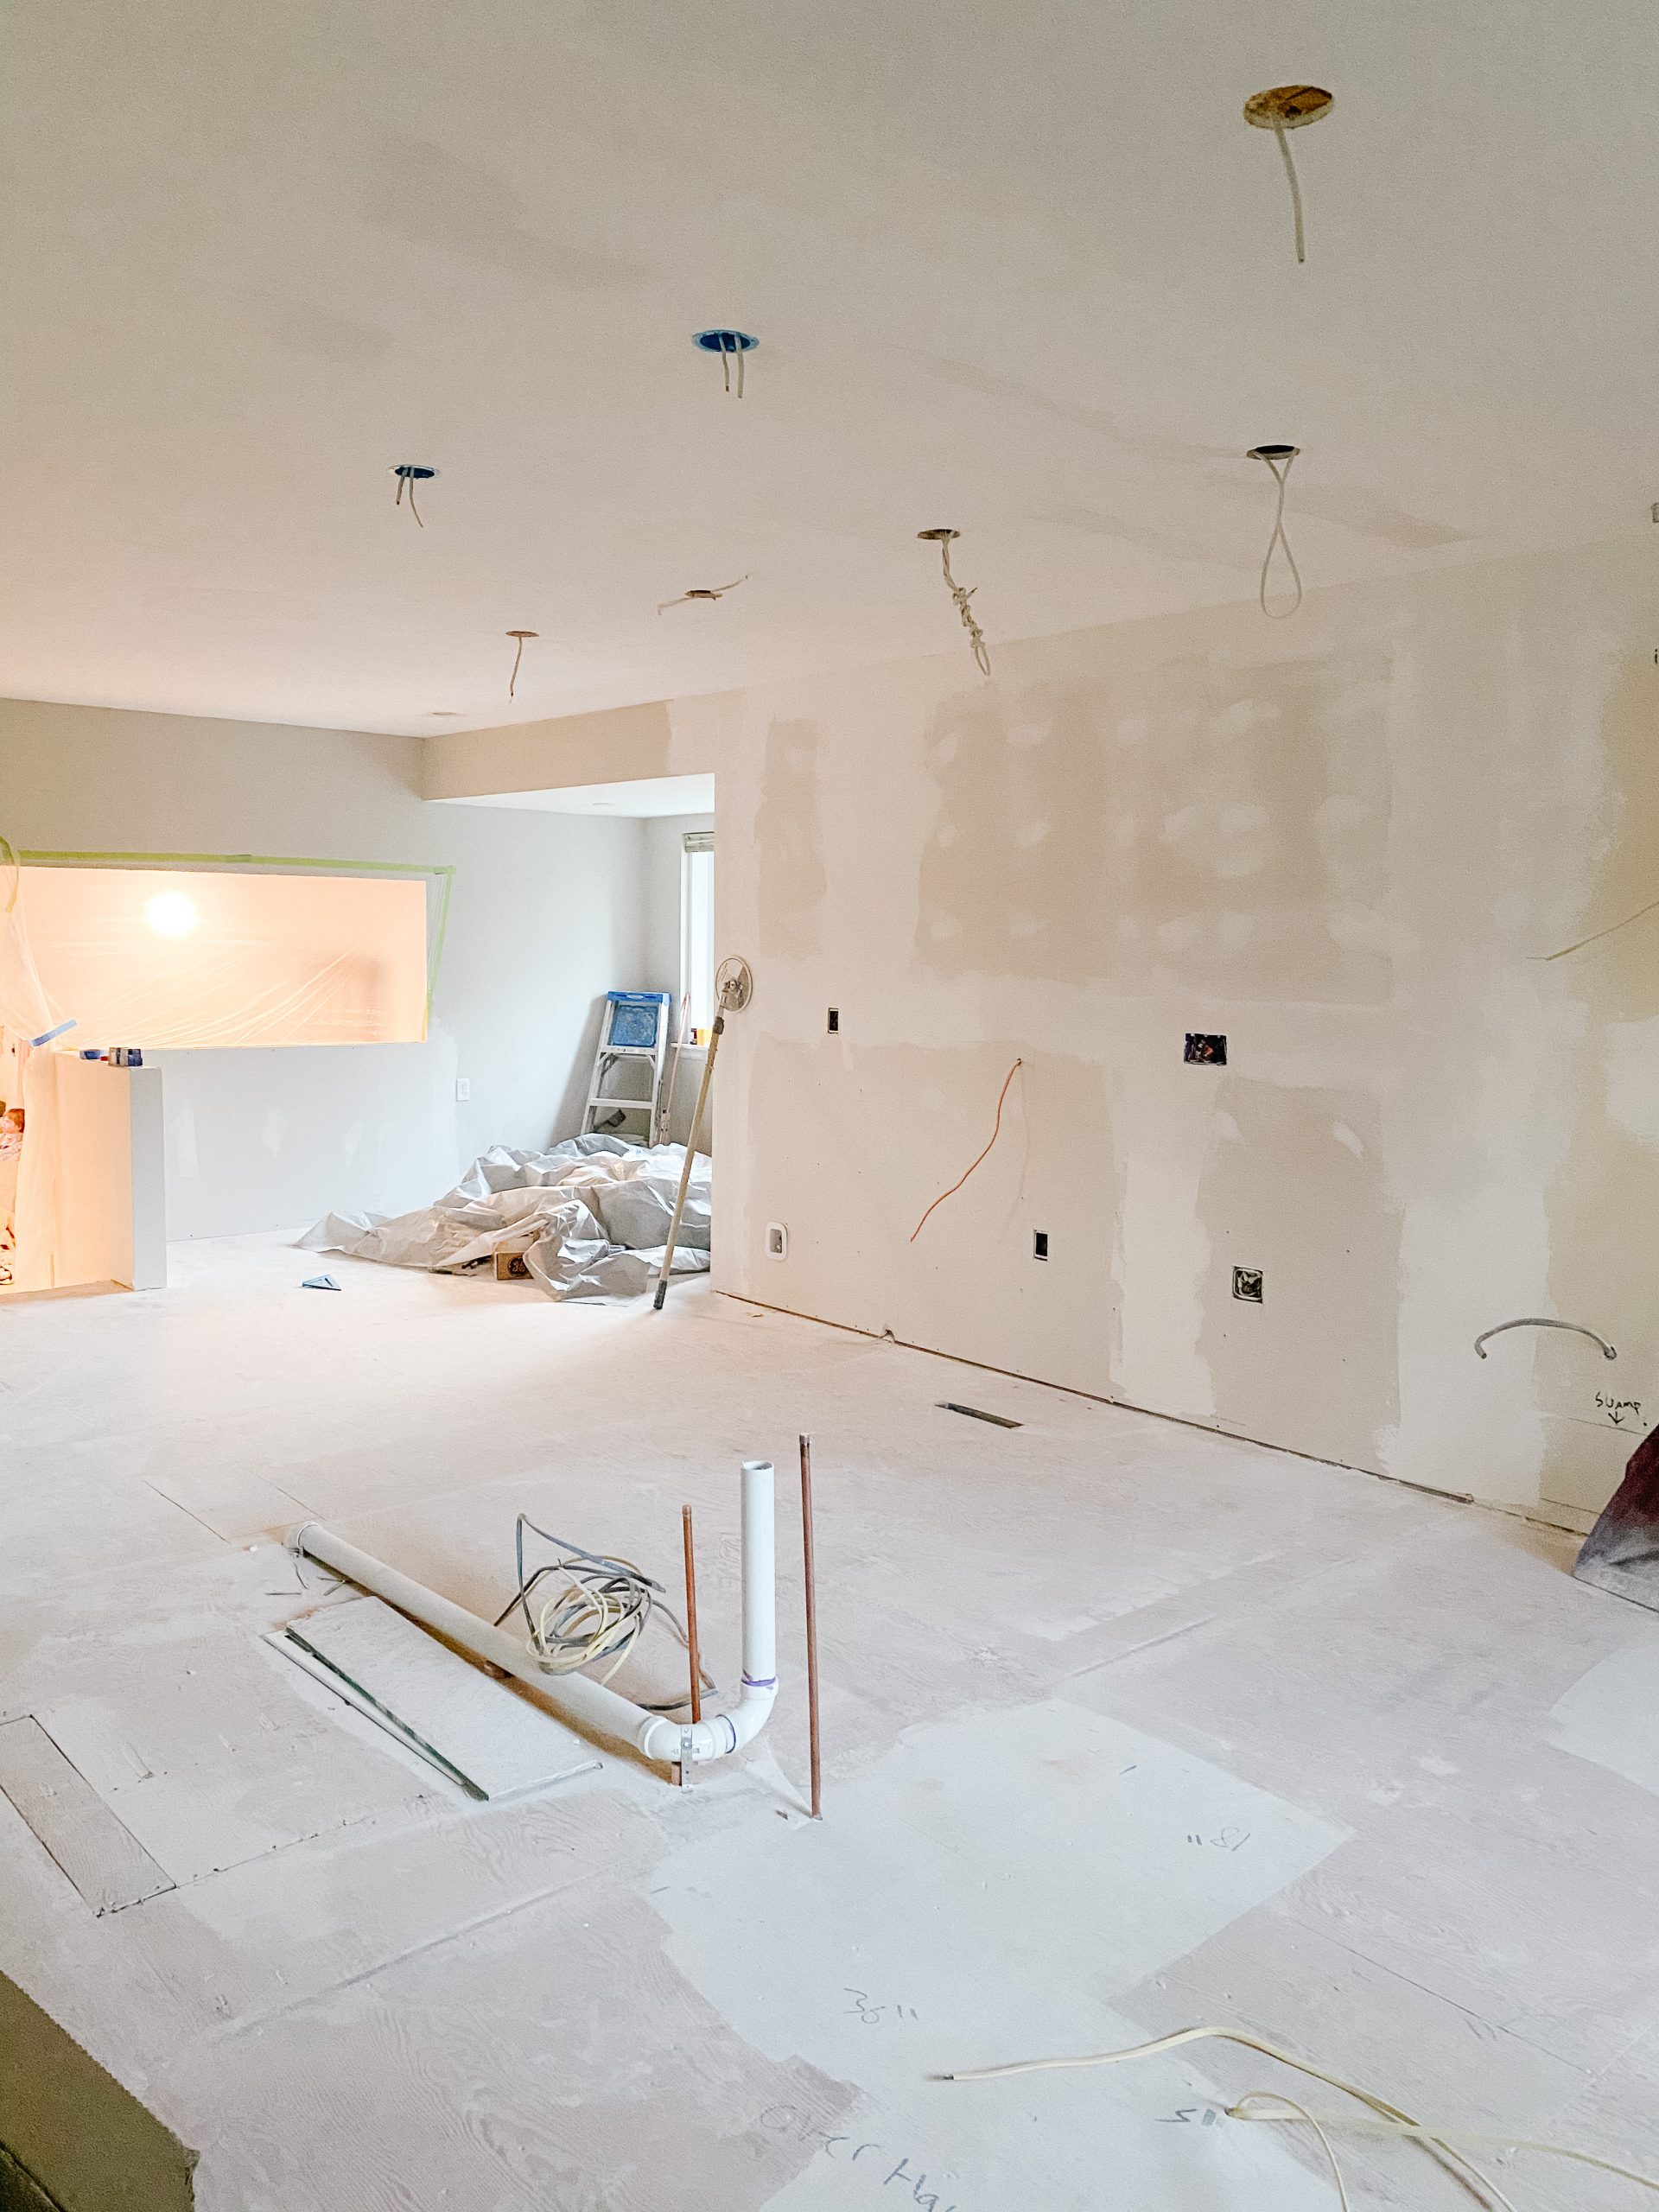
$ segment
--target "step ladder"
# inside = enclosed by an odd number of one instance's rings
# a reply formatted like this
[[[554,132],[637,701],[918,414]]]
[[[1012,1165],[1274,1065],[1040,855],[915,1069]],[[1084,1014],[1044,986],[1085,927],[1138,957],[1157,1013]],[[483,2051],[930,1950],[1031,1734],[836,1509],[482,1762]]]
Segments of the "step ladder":
[[[649,1147],[658,1142],[660,1096],[669,1037],[671,994],[656,992],[612,991],[608,994],[582,1124],[582,1134],[604,1134]],[[632,1079],[638,1087],[640,1070],[648,1073],[648,1089],[620,1092],[609,1088],[621,1069],[632,1070]]]

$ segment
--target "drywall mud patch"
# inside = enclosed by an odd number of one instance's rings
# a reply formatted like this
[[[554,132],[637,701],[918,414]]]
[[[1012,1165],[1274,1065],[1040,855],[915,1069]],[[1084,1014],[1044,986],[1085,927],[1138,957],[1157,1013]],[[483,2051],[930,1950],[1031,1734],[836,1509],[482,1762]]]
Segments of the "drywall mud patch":
[[[1167,558],[1208,567],[1228,568],[1254,574],[1256,562],[1236,558],[1202,539],[1147,524],[1117,512],[1109,512],[1068,503],[1057,503],[1034,511],[1033,518],[1054,526],[1137,546]]]
[[[1631,1263],[1628,1225],[1659,1216],[1659,1136],[1640,1108],[1650,1023],[1659,1013],[1659,912],[1533,971],[1559,1017],[1553,1031],[1567,1047],[1554,1076],[1567,1133],[1546,1200],[1549,1224],[1548,1301],[1536,1309],[1586,1322],[1618,1347],[1616,1366],[1567,1341],[1535,1347],[1535,1388],[1548,1419],[1542,1497],[1598,1512],[1617,1486],[1632,1437],[1659,1421],[1659,1327],[1646,1267]],[[1659,674],[1646,657],[1629,656],[1611,685],[1599,717],[1601,785],[1607,797],[1603,843],[1581,910],[1565,922],[1564,944],[1633,913],[1659,895],[1659,862],[1650,830],[1659,813],[1659,753],[1654,747],[1652,701]],[[1639,1408],[1612,1423],[1602,1398]]]
[[[838,1791],[832,1825],[754,1824],[690,1844],[663,1863],[653,1902],[671,1930],[670,1954],[689,1980],[753,2046],[779,2061],[796,2055],[836,2077],[868,2080],[869,2032],[841,1997],[854,1958],[884,1992],[976,2043],[990,2029],[1006,2044],[1027,2033],[1049,2049],[1086,2030],[1092,2005],[1135,1985],[1304,1875],[1346,1840],[1346,1832],[1184,1751],[1082,1705],[1055,1700],[912,1727],[880,1762]],[[1044,1880],[1030,1879],[1032,1835],[1044,1838]],[[940,1941],[950,1928],[975,1930],[971,1945]],[[730,1941],[740,1914],[746,1941]]]
[[[1058,401],[1029,385],[1006,376],[962,363],[918,354],[918,359],[943,382],[977,396],[1009,400],[1033,411],[1082,429],[1108,440],[1127,453],[1160,462],[1182,465],[1209,461],[1233,461],[1236,456],[1230,448],[1194,443],[1160,435],[1131,430],[1107,410]]]
[[[1575,1683],[1555,1705],[1550,1715],[1549,1740],[1559,1748],[1602,1767],[1659,1796],[1659,1740],[1652,1719],[1659,1707],[1659,1628],[1655,1628],[1599,1662]]]
[[[815,951],[821,942],[827,877],[822,855],[819,758],[823,740],[817,726],[809,721],[772,721],[767,728],[754,836],[759,918],[763,940],[774,953],[798,957]]]
[[[1399,509],[1362,486],[1315,483],[1310,486],[1304,481],[1298,484],[1296,493],[1297,512],[1337,523],[1357,534],[1414,550],[1433,550],[1467,541],[1468,533]]]
[[[1379,652],[1358,647],[1249,670],[1195,662],[1128,673],[1115,689],[1114,853],[1105,876],[1114,918],[1110,980],[1126,989],[1182,984],[1230,999],[1373,1003],[1388,996],[1391,977],[1387,957],[1364,942],[1384,891],[1390,797],[1385,722],[1389,661]]]
[[[1015,2121],[1008,2101],[926,2088],[920,2078],[933,2069],[1111,2042],[1103,2012],[1112,1999],[1300,1878],[1345,1840],[1344,1832],[1183,1751],[1080,1705],[1052,1700],[912,1728],[879,1764],[839,1789],[832,1819],[821,1825],[758,1821],[689,1845],[663,1862],[652,1901],[670,1931],[668,1951],[679,1969],[745,2041],[778,2064],[795,2061],[863,2090],[862,2134],[883,2148],[875,2196],[898,2160],[950,2179],[942,2204],[1088,2203],[1071,2162],[1099,2151],[1093,2132],[1055,2129],[1053,2141]],[[785,2202],[855,2206],[867,2160],[837,2169],[825,2152],[822,2197],[801,2192]],[[1165,2131],[1144,2129],[1130,2158],[1166,2154]],[[1042,1838],[1041,1878],[1032,1878],[1032,1837]],[[1126,2189],[1124,2203],[1160,2201]]]
[[[1101,972],[1106,957],[1105,908],[1096,895],[1104,860],[1109,790],[1102,687],[1081,680],[1030,687],[1013,693],[984,690],[952,697],[928,721],[923,758],[938,786],[936,817],[921,858],[916,946],[919,967],[936,975],[1006,974],[1078,980]]]
[[[1392,969],[1381,941],[1390,798],[1385,725],[1389,659],[1372,648],[1357,648],[1250,670],[1193,658],[1015,692],[963,695],[946,702],[926,728],[924,760],[938,786],[934,824],[922,856],[916,944],[918,964],[934,975],[1006,974],[1102,982],[1127,993],[1185,987],[1233,999],[1374,1003],[1389,996]]]
[[[1198,1204],[1212,1251],[1199,1349],[1211,1371],[1217,1418],[1224,1427],[1343,1463],[1382,1471],[1379,1439],[1397,1422],[1401,1221],[1386,1194],[1379,1104],[1365,1092],[1281,1088],[1231,1076],[1224,1078],[1217,1105],[1231,1124],[1213,1146]],[[1264,1270],[1264,1298],[1260,1306],[1233,1299],[1230,1272],[1236,1264]]]
[[[524,203],[500,180],[429,141],[388,134],[383,140],[363,196],[363,212],[368,219],[410,245],[442,250],[484,266],[500,270],[537,286],[590,293],[637,285],[645,275],[638,266],[570,246],[537,232]]]

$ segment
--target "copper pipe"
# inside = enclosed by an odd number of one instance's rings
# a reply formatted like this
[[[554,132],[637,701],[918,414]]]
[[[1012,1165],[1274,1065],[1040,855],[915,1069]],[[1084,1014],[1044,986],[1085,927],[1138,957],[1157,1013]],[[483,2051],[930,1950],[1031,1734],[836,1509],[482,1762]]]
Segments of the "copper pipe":
[[[815,1821],[822,1817],[820,1726],[813,1521],[810,1437],[803,1433],[799,1439],[801,1484],[810,1771],[810,1815]]]
[[[683,1523],[687,1634],[690,1682],[690,1707],[693,1725],[702,1720],[702,1678],[697,1619],[692,1506],[687,1504],[683,1507]]]

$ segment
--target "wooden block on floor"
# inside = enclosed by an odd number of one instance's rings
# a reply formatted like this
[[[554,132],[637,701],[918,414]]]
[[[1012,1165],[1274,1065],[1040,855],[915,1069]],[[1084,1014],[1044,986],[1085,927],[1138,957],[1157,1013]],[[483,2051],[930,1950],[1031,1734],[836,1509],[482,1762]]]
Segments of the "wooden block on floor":
[[[34,1718],[27,1716],[0,1726],[0,1788],[44,1847],[97,1915],[115,1911],[175,1886],[171,1878],[136,1840]]]

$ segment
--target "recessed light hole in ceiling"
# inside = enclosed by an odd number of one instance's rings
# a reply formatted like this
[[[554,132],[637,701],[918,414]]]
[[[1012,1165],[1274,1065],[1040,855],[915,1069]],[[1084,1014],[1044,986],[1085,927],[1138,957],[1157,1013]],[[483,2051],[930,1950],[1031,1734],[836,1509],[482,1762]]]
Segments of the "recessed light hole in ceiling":
[[[918,532],[920,540],[938,543],[940,547],[944,576],[963,626],[969,634],[975,662],[987,680],[992,676],[989,655],[983,632],[974,616],[969,603],[978,587],[968,590],[957,584],[951,572],[949,546],[961,533],[953,528],[938,527]]]
[[[437,472],[433,467],[414,464],[397,464],[390,470],[398,480],[395,505],[402,505],[406,490],[410,509],[418,526],[423,528],[423,522],[419,513],[416,498],[416,484],[434,479]]]
[[[671,607],[688,602],[715,602],[749,578],[747,573],[722,588],[691,588],[677,597],[658,604],[657,611],[659,615]]]
[[[1300,572],[1284,531],[1286,486],[1289,467],[1300,449],[1290,445],[1268,444],[1250,449],[1245,457],[1261,461],[1274,476],[1277,490],[1274,519],[1262,568],[1258,596],[1262,612],[1271,619],[1286,619],[1298,610],[1302,601],[1303,589]],[[1275,548],[1281,548],[1291,575],[1294,595],[1289,605],[1275,610],[1268,606],[1268,576]]]
[[[720,355],[722,362],[725,391],[741,399],[744,396],[745,359],[747,352],[756,348],[760,341],[753,335],[734,328],[715,327],[695,334],[694,342],[701,350]],[[734,386],[732,372],[734,359],[737,366]]]
[[[1274,131],[1289,183],[1293,206],[1296,259],[1300,264],[1306,260],[1304,220],[1300,185],[1287,133],[1322,118],[1332,110],[1334,96],[1319,87],[1305,85],[1291,85],[1272,88],[1252,96],[1244,105],[1243,116],[1251,126]]]
[[[504,633],[516,641],[516,648],[509,686],[509,698],[513,698],[516,692],[516,682],[522,661],[524,645],[526,640],[535,639],[540,634],[527,629],[512,629]]]

